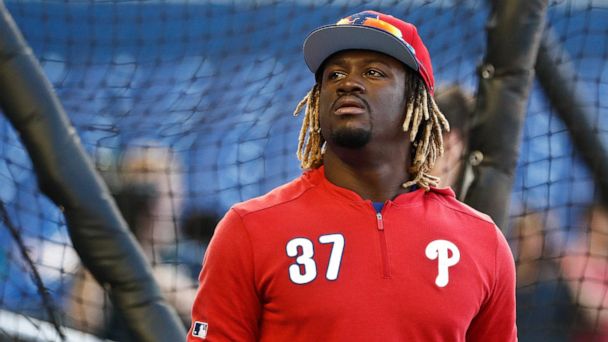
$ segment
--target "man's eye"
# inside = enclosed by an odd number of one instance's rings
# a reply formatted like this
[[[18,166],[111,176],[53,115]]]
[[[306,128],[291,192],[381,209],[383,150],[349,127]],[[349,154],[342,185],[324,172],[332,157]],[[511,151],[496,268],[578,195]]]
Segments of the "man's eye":
[[[342,72],[337,71],[333,71],[328,74],[328,79],[332,80],[336,80],[341,78],[345,76],[346,75]]]
[[[384,75],[383,73],[379,71],[374,69],[371,69],[366,72],[366,73],[368,76],[377,77],[384,77]]]

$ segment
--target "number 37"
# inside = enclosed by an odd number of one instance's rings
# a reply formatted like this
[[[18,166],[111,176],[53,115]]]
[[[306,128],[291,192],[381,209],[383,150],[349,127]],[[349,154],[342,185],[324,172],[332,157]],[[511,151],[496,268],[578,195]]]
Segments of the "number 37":
[[[317,274],[317,267],[313,258],[314,254],[314,246],[312,241],[306,238],[294,238],[287,243],[286,248],[287,255],[290,257],[295,257],[295,263],[291,264],[289,268],[289,274],[291,281],[297,284],[305,284],[310,282],[316,278]],[[332,244],[332,248],[327,269],[326,276],[327,280],[336,280],[339,274],[342,256],[344,248],[344,238],[342,234],[329,234],[327,235],[321,235],[318,240],[322,244]]]

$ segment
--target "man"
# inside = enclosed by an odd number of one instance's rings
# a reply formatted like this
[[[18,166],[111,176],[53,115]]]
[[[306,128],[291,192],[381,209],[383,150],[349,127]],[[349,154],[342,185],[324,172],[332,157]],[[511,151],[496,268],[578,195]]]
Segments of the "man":
[[[428,173],[442,150],[441,131],[448,126],[432,98],[434,84],[430,58],[414,26],[392,17],[371,11],[364,11],[312,32],[304,43],[304,53],[307,64],[316,77],[316,84],[295,111],[307,106],[298,151],[303,168],[308,169],[301,177],[258,198],[235,205],[221,221],[207,251],[200,278],[200,287],[193,309],[190,341],[516,341],[513,259],[504,238],[489,218],[458,202],[450,189],[434,189],[437,179]]]

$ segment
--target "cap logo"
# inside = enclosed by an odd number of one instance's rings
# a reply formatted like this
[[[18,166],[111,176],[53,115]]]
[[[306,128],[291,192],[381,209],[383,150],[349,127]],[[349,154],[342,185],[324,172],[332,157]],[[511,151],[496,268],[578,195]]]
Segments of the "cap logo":
[[[404,40],[402,32],[398,28],[391,24],[385,21],[381,20],[378,14],[370,12],[361,12],[348,17],[342,19],[338,21],[336,25],[354,25],[372,27],[379,29],[388,33],[394,36],[406,44],[409,49],[415,54],[413,47]]]

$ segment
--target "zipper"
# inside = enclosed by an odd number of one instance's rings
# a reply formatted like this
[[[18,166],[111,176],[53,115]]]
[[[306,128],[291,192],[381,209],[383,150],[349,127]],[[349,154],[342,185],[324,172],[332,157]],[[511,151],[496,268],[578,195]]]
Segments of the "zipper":
[[[381,213],[376,213],[377,228],[379,233],[379,238],[381,254],[382,262],[383,278],[387,279],[391,277],[389,265],[388,254],[384,226],[383,217]]]

